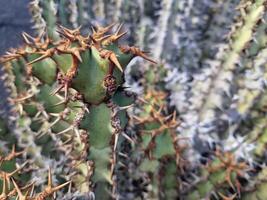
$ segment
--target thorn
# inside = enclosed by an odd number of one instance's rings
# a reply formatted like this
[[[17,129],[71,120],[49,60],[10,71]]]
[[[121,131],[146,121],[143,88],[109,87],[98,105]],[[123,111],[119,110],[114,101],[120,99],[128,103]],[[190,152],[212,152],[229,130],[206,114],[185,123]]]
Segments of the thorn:
[[[74,50],[73,53],[73,55],[75,55],[77,59],[81,62],[82,62],[82,60],[79,50]]]
[[[115,54],[116,53],[112,53],[109,58],[111,62],[113,62],[118,68],[122,73],[123,71],[123,70]]]
[[[92,26],[91,25],[91,29],[94,35],[95,33],[96,35],[96,31],[94,27]]]
[[[83,143],[82,142],[78,129],[74,128],[75,135],[77,136],[79,143]]]
[[[97,41],[94,37],[90,35],[90,39],[95,43],[97,43]]]
[[[118,154],[123,157],[125,158],[129,158],[128,155],[121,152],[118,153]]]
[[[145,53],[145,51],[141,51],[139,48],[135,47],[124,46],[120,46],[120,50],[124,53],[128,53],[130,52],[136,56],[139,56],[146,60],[151,62],[155,64],[157,64],[157,62],[149,58]]]
[[[115,35],[118,35],[121,30],[123,26],[123,23],[119,24],[119,25],[115,33]]]
[[[71,181],[69,181],[53,188],[52,189],[53,193],[61,189],[67,185],[71,183]]]
[[[52,188],[52,175],[50,166],[49,165],[48,172],[48,182],[47,187]]]
[[[52,56],[54,54],[55,50],[54,48],[50,49],[49,49],[45,52],[37,52],[37,54],[43,54],[43,55],[39,57],[28,63],[27,64],[27,65],[31,65],[42,60]]]
[[[2,192],[0,196],[0,200],[2,196],[3,198],[7,197],[8,192],[7,181],[7,176],[4,172],[3,178],[2,182],[3,180],[3,185]]]
[[[131,104],[127,106],[125,106],[119,107],[119,111],[126,110],[133,107],[135,105]]]
[[[143,58],[148,61],[152,62],[153,64],[157,64],[157,62],[151,59],[142,51],[141,50],[139,54],[137,54],[137,55]]]
[[[12,172],[8,173],[8,177],[11,177],[12,176],[22,169],[28,162],[29,161],[27,161],[22,164],[22,165]]]
[[[33,44],[29,41],[28,36],[29,36],[25,31],[24,33],[23,31],[22,36],[26,44],[30,45]]]
[[[59,92],[64,86],[63,84],[61,85],[56,89],[54,89],[56,90],[49,94],[52,96],[53,96]],[[55,105],[56,105],[56,104],[55,103]]]
[[[56,120],[51,123],[50,128],[54,126],[55,124],[61,120],[61,117],[58,117]]]
[[[126,31],[124,32],[120,33],[122,34],[116,35],[116,39],[115,37],[114,42],[118,40],[129,32]]]
[[[126,170],[127,168],[127,166],[120,161],[119,160],[118,165],[119,165],[125,168]]]
[[[26,200],[26,198],[22,193],[20,189],[14,179],[11,177],[11,179],[16,190],[18,195],[19,200]]]
[[[116,150],[116,149],[118,141],[118,134],[115,134],[114,144],[113,149],[114,153]]]
[[[52,106],[54,107],[68,103],[67,102],[65,99],[61,101],[60,102],[53,105]]]
[[[122,132],[122,136],[131,143],[134,144],[136,143],[127,135],[128,134],[123,133]]]
[[[75,127],[71,126],[70,127],[60,132],[56,133],[56,135],[60,135],[65,133],[73,129]]]
[[[98,34],[102,35],[106,33],[110,30],[112,29],[112,26],[113,28],[116,23],[113,23],[111,24],[106,27],[102,27],[97,24],[96,25],[97,34]]]

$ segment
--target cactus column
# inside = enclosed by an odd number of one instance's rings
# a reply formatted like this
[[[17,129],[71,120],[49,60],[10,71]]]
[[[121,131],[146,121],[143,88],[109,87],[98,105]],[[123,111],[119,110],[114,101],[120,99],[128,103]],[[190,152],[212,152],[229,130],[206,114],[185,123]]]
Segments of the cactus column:
[[[116,193],[116,185],[113,178],[114,168],[116,161],[116,147],[120,131],[124,128],[127,119],[123,113],[124,111],[113,99],[114,94],[119,95],[123,98],[126,94],[116,90],[124,83],[124,70],[133,57],[140,56],[150,61],[154,62],[145,55],[142,51],[135,47],[123,46],[119,45],[118,40],[126,33],[121,31],[121,26],[119,26],[114,34],[108,34],[114,26],[113,24],[106,27],[99,27],[93,28],[93,33],[85,37],[80,34],[80,29],[72,30],[59,26],[58,32],[60,36],[60,40],[53,40],[54,38],[39,36],[41,37],[34,38],[24,33],[25,46],[18,49],[14,49],[1,58],[2,63],[6,63],[7,69],[10,76],[14,76],[13,83],[15,92],[13,92],[13,103],[19,110],[20,115],[30,120],[30,127],[31,131],[36,132],[40,135],[44,135],[49,132],[54,133],[64,142],[71,142],[69,139],[76,135],[79,140],[81,140],[82,133],[86,132],[88,136],[87,143],[89,152],[84,152],[87,154],[87,158],[80,170],[83,171],[86,167],[88,171],[83,182],[87,183],[98,199],[108,199]],[[38,117],[38,121],[33,119]],[[18,61],[21,63],[17,66]]]

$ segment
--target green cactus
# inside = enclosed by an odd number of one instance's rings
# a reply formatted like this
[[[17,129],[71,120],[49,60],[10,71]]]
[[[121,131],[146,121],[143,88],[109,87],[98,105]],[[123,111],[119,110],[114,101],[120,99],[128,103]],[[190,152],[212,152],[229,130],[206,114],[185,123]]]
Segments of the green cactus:
[[[233,199],[236,197],[240,197],[240,193],[243,188],[242,188],[238,178],[245,176],[246,172],[250,170],[249,165],[245,162],[241,162],[237,161],[233,153],[229,152],[221,152],[221,150],[216,150],[214,159],[206,164],[206,166],[201,169],[198,175],[199,177],[188,189],[184,191],[184,198],[192,200],[206,198],[216,198],[220,197],[223,199],[228,199],[226,198],[228,195],[228,198],[233,197]],[[228,192],[232,190],[235,192]]]
[[[40,168],[40,175],[50,160],[63,167],[54,172],[57,181],[61,183],[68,179],[66,171],[77,174],[71,177],[73,184],[73,190],[84,194],[94,191],[97,199],[107,199],[111,197],[123,199],[265,199],[266,183],[265,179],[266,135],[266,33],[266,0],[246,1],[231,0],[223,1],[212,0],[202,1],[171,0],[155,1],[134,1],[124,0],[118,1],[68,0],[33,0],[30,7],[39,37],[33,38],[24,33],[25,47],[10,52],[4,59],[8,62],[5,67],[8,75],[5,81],[11,91],[11,103],[15,107],[16,131],[10,134],[0,132],[0,140],[9,148],[15,143],[22,147],[27,146],[27,151],[31,161]],[[84,25],[118,21],[123,21],[131,32],[128,41],[133,42],[144,49],[153,49],[153,58],[161,59],[165,66],[163,73],[161,67],[137,63],[132,66],[131,75],[142,86],[144,102],[137,96],[139,100],[132,110],[134,117],[130,121],[132,126],[127,126],[129,119],[126,110],[136,99],[136,95],[129,95],[123,87],[125,68],[134,55],[138,54],[147,59],[145,54],[134,47],[120,46],[115,41],[126,34],[119,29],[113,36],[102,34],[106,29],[96,25],[90,37],[82,37],[79,32],[88,33],[87,29],[77,27]],[[63,28],[57,30],[56,22],[74,30]],[[176,105],[177,112],[169,112],[174,110],[170,104]],[[47,29],[48,39],[43,35]],[[188,157],[188,161],[184,161],[182,157]]]
[[[179,136],[176,130],[179,125],[179,120],[176,119],[176,112],[170,113],[168,110],[166,99],[168,94],[164,92],[164,86],[161,85],[161,79],[160,75],[165,71],[161,66],[157,66],[157,74],[153,73],[153,70],[148,70],[145,74],[144,79],[146,84],[145,88],[144,97],[138,105],[139,109],[136,111],[137,113],[133,118],[133,126],[136,131],[139,138],[134,150],[137,158],[139,160],[138,169],[140,171],[147,174],[150,184],[148,190],[149,190],[146,198],[151,199],[177,199],[180,195],[179,189],[180,185],[179,177],[183,171],[182,169],[184,166],[183,153],[186,147],[184,141],[182,145]]]
[[[43,191],[37,192],[36,189],[34,194],[34,182],[29,184],[24,184],[24,186],[18,186],[18,182],[22,185],[25,180],[25,176],[23,179],[23,174],[18,174],[22,170],[25,165],[26,164],[22,164],[18,169],[16,166],[16,158],[20,156],[24,151],[20,152],[16,152],[14,148],[13,148],[11,153],[7,154],[6,156],[2,156],[2,152],[0,158],[0,199],[3,200],[27,199],[32,200],[39,200],[52,199],[55,193],[59,190],[68,185],[71,182],[69,181],[63,184],[57,186],[53,186],[52,181],[52,176],[50,168],[48,174],[48,178],[47,185]]]
[[[155,62],[150,59],[140,50],[134,47],[124,46],[118,45],[118,39],[122,37],[125,33],[120,33],[121,26],[119,26],[115,33],[110,35],[106,35],[114,25],[104,27],[97,27],[90,36],[86,37],[82,36],[79,29],[71,30],[60,26],[58,32],[60,35],[61,39],[55,41],[48,29],[48,37],[40,37],[34,38],[24,33],[23,35],[26,45],[25,47],[15,50],[2,57],[2,63],[8,63],[7,67],[10,74],[15,77],[14,82],[14,87],[16,90],[13,95],[13,101],[15,105],[20,111],[20,117],[24,126],[26,126],[25,121],[29,120],[29,131],[38,136],[36,143],[43,144],[42,151],[52,153],[49,149],[53,145],[51,137],[54,137],[48,133],[53,133],[64,142],[73,137],[74,133],[79,139],[81,136],[81,132],[85,131],[88,135],[88,141],[84,141],[89,147],[89,152],[83,152],[87,154],[86,160],[81,163],[78,168],[81,172],[88,168],[88,172],[84,178],[90,181],[85,182],[90,190],[95,192],[96,198],[101,199],[108,199],[111,195],[115,195],[116,191],[113,175],[116,162],[117,141],[121,131],[127,123],[127,116],[124,109],[119,108],[123,106],[129,106],[132,102],[131,98],[124,98],[122,91],[117,89],[124,83],[124,71],[129,62],[136,56],[140,56],[150,61]],[[80,138],[79,147],[83,146]]]

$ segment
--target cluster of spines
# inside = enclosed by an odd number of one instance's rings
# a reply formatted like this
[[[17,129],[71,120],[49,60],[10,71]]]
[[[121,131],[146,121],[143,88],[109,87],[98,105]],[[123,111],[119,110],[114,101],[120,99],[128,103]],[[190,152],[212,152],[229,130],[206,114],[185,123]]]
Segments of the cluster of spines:
[[[55,196],[55,193],[70,183],[70,181],[54,187],[52,184],[52,175],[49,167],[48,180],[48,186],[44,188],[44,191],[40,190],[39,185],[32,181],[32,183],[21,186],[22,183],[29,182],[30,177],[27,173],[31,171],[35,170],[32,164],[32,160],[28,159],[24,163],[20,164],[17,163],[17,159],[19,158],[20,162],[24,160],[27,150],[25,149],[21,151],[17,151],[15,146],[16,140],[12,135],[9,128],[4,123],[0,123],[0,132],[1,140],[5,141],[6,144],[2,145],[0,151],[0,183],[1,187],[0,200],[11,200],[15,199],[22,200],[43,200]],[[5,146],[12,146],[11,151],[6,154]]]
[[[25,152],[23,151],[18,152],[15,150],[15,146],[13,146],[12,151],[8,154],[5,156],[0,156],[0,180],[2,187],[0,190],[1,191],[0,195],[0,199],[3,200],[11,200],[15,199],[22,200],[43,200],[54,197],[57,191],[61,190],[61,189],[70,184],[70,181],[67,182],[57,186],[53,186],[52,181],[52,176],[50,168],[49,167],[47,185],[43,190],[43,191],[36,193],[34,191],[34,182],[31,183],[24,186],[19,186],[17,182],[18,182],[17,177],[18,173],[22,170],[26,163],[22,164],[20,167],[16,168],[15,161],[16,163],[15,159],[19,156]],[[6,171],[5,167],[3,166],[8,166],[8,171]],[[15,168],[14,171],[10,169]]]
[[[204,198],[218,198],[225,199],[229,198],[231,199],[240,198],[243,187],[239,180],[246,177],[248,171],[252,170],[251,169],[248,163],[244,161],[239,161],[233,152],[224,152],[219,149],[217,149],[214,154],[212,159],[208,160],[206,164],[197,172],[192,180],[188,179],[187,181],[191,181],[191,184],[185,184],[182,192],[182,196],[187,199],[194,200]]]

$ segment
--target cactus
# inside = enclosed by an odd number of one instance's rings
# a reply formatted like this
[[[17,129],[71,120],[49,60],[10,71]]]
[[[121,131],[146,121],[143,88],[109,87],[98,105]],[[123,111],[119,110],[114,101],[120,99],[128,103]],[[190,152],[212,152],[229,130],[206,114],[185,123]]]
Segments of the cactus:
[[[125,33],[121,33],[121,25],[119,25],[115,33],[110,35],[106,35],[115,24],[105,27],[96,27],[91,35],[85,37],[80,34],[79,28],[72,30],[60,26],[58,32],[62,39],[56,41],[49,37],[51,33],[48,29],[48,37],[41,36],[34,38],[23,32],[23,36],[26,46],[19,49],[14,49],[2,58],[2,63],[7,63],[7,72],[14,75],[14,86],[13,102],[20,113],[20,117],[24,126],[29,126],[28,131],[43,141],[35,141],[42,144],[42,150],[51,153],[49,145],[52,135],[47,133],[54,133],[64,143],[72,142],[76,134],[78,146],[77,151],[83,146],[89,148],[84,150],[87,157],[75,166],[84,174],[83,181],[74,176],[74,183],[87,184],[87,186],[80,186],[79,189],[89,188],[89,191],[94,191],[97,199],[107,199],[111,195],[116,195],[116,185],[113,178],[114,168],[116,163],[117,145],[119,134],[124,128],[127,122],[127,118],[123,107],[119,106],[121,102],[116,103],[117,98],[125,99],[125,94],[117,88],[122,87],[124,71],[129,62],[136,56],[140,56],[152,62],[142,51],[135,47],[117,45],[118,41]],[[87,141],[82,141],[83,131],[87,134]],[[127,100],[125,106],[133,101]]]
[[[148,193],[148,198],[151,199],[159,197],[165,199],[175,199],[179,197],[179,183],[178,178],[182,168],[183,162],[182,155],[184,147],[178,144],[179,137],[175,130],[180,123],[176,120],[176,112],[169,114],[168,113],[165,101],[166,96],[165,94],[157,91],[149,91],[144,99],[143,104],[137,116],[134,116],[134,125],[140,140],[137,144],[136,152],[141,152],[141,160],[139,166],[139,171],[147,173],[147,174],[152,187]]]
[[[35,164],[40,168],[39,172],[33,172],[32,176],[41,175],[48,161],[51,165],[57,181],[61,183],[69,177],[67,170],[71,174],[74,194],[65,194],[64,198],[94,198],[93,190],[97,198],[105,199],[111,196],[120,199],[265,199],[266,183],[265,179],[266,115],[266,97],[265,93],[266,77],[266,0],[246,1],[229,0],[225,1],[210,0],[204,1],[135,1],[123,0],[119,1],[65,0],[35,0],[29,5],[39,37],[33,38],[24,33],[25,47],[12,51],[5,57],[6,65],[5,85],[10,88],[12,100],[11,104],[20,114],[11,118],[17,124],[15,134],[0,136],[6,148],[11,148],[12,144],[17,143],[22,147],[29,146],[26,150]],[[112,23],[122,20],[129,31],[128,42],[137,44],[143,49],[151,49],[153,57],[162,62],[163,68],[159,65],[153,66],[140,62],[132,63],[131,71],[127,81],[129,85],[137,86],[138,95],[131,95],[123,88],[125,67],[134,55],[138,54],[151,61],[146,55],[135,47],[119,46],[109,41],[125,35],[120,29],[112,36],[98,35],[104,28],[96,24]],[[126,109],[135,101],[129,127]],[[93,24],[91,37],[81,37],[79,32],[88,33],[87,26]],[[88,69],[85,64],[93,62],[98,67]],[[56,23],[60,23],[71,29],[61,28],[57,31]],[[48,39],[43,33],[46,28],[48,33]],[[70,40],[70,44],[66,44],[63,40]],[[102,76],[99,68],[104,70]]]
[[[0,194],[0,199],[3,200],[24,199],[41,200],[53,198],[53,197],[57,191],[61,189],[70,183],[70,181],[57,186],[53,186],[52,181],[52,176],[51,171],[49,168],[48,175],[48,179],[47,184],[48,184],[43,191],[37,192],[38,191],[33,191],[34,189],[34,182],[33,182],[29,184],[25,184],[25,186],[18,186],[18,179],[24,175],[18,174],[20,170],[22,170],[25,165],[26,164],[22,164],[20,167],[16,168],[16,158],[17,158],[25,151],[17,152],[15,151],[15,147],[13,147],[12,151],[8,154],[5,156],[0,155],[0,181],[1,185]]]

